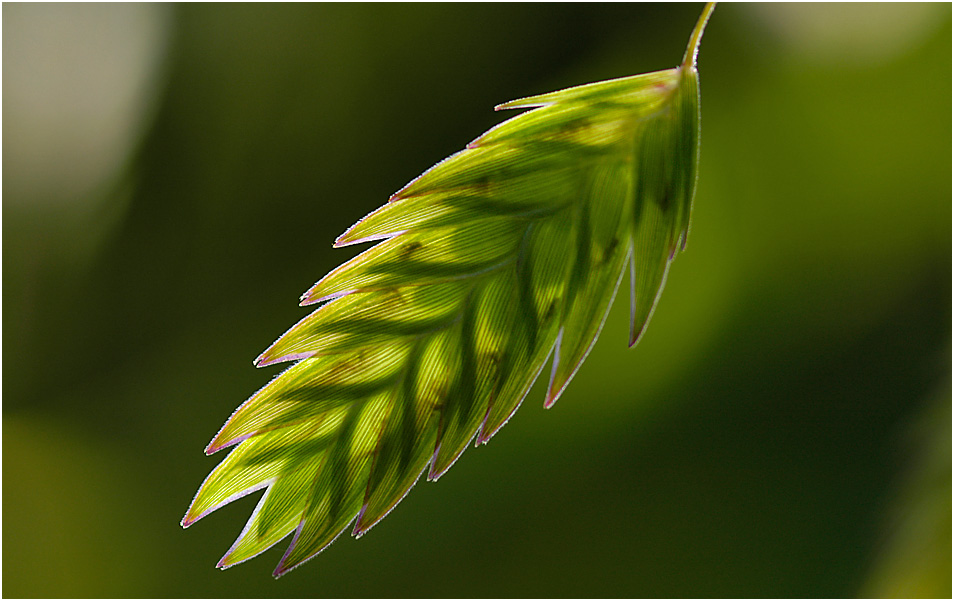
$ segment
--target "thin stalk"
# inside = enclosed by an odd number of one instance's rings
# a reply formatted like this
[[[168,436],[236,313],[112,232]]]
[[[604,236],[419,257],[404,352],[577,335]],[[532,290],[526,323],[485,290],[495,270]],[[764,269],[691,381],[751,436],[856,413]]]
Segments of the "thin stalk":
[[[691,35],[683,61],[682,66],[686,68],[695,68],[700,44],[703,33],[707,23],[715,7],[716,2],[707,2]]]

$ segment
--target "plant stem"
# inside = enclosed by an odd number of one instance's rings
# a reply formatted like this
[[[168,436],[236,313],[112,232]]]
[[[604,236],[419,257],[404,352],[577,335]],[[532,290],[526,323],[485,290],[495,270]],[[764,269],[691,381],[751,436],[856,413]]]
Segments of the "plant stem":
[[[683,61],[682,66],[686,68],[695,68],[698,54],[699,47],[704,30],[709,19],[715,7],[716,2],[708,2],[705,6],[694,29],[693,29]]]

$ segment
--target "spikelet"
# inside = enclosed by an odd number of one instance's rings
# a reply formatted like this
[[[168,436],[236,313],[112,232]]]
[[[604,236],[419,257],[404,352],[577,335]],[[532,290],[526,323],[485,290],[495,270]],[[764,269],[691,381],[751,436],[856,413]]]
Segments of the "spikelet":
[[[256,360],[256,365],[298,361],[238,408],[207,448],[207,453],[235,447],[205,480],[182,522],[185,527],[232,500],[261,489],[267,489],[239,537],[219,563],[222,569],[249,559],[293,533],[291,544],[274,573],[277,577],[321,552],[354,521],[353,535],[362,536],[404,497],[425,470],[432,481],[445,473],[471,442],[486,443],[512,416],[551,356],[546,407],[555,403],[594,344],[624,274],[629,273],[631,304],[630,345],[636,343],[653,313],[671,261],[686,246],[699,152],[699,91],[694,57],[711,4],[695,29],[683,64],[673,69],[585,85],[505,103],[496,109],[532,109],[501,123],[399,190],[386,205],[366,216],[335,241],[336,247],[374,240],[379,243],[328,274],[303,295],[302,304],[324,303],[284,334]]]

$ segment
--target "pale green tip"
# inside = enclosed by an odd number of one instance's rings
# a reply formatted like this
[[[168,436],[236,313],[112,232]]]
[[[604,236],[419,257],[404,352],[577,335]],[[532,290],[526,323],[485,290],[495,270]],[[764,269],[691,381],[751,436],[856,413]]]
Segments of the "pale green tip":
[[[707,23],[715,7],[716,2],[707,2],[691,35],[683,61],[682,66],[693,69],[696,65],[701,39]]]

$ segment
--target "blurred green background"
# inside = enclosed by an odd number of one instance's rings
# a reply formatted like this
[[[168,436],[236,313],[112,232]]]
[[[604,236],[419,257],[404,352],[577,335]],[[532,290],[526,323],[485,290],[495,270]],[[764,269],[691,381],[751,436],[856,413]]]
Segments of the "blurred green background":
[[[803,597],[951,595],[951,5],[723,5],[713,15],[700,55],[703,119],[701,173],[688,251],[677,260],[652,324],[637,349],[627,350],[627,302],[618,302],[592,355],[553,411],[543,411],[541,386],[490,445],[469,452],[438,484],[421,483],[387,519],[359,542],[345,536],[319,557],[277,582],[269,575],[286,545],[225,573],[213,568],[242,528],[258,497],[242,499],[184,531],[178,524],[199,484],[219,460],[201,452],[232,410],[281,368],[253,369],[251,359],[301,317],[298,294],[359,249],[331,250],[333,238],[411,179],[503,118],[490,109],[499,102],[566,86],[671,67],[678,62],[701,5],[604,4],[354,5],[3,5],[3,595],[9,597],[432,597]]]

